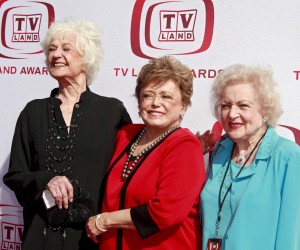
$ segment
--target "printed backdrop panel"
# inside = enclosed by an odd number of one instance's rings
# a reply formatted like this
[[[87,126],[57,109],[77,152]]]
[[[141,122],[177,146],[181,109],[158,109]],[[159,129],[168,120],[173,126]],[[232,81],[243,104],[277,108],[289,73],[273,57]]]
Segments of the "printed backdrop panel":
[[[209,98],[210,85],[220,70],[231,64],[238,63],[268,65],[273,68],[281,95],[284,112],[280,120],[279,133],[300,144],[300,117],[298,113],[300,106],[300,70],[299,66],[300,52],[298,48],[300,41],[300,17],[299,13],[300,2],[296,0],[285,1],[271,0],[238,1],[232,0],[183,0],[179,1],[143,0],[131,1],[127,0],[53,1],[0,0],[0,25],[1,29],[0,62],[0,76],[2,87],[0,94],[0,115],[2,119],[0,126],[1,145],[0,150],[0,200],[0,218],[1,228],[0,249],[19,249],[22,237],[22,210],[11,191],[4,186],[2,178],[8,167],[11,142],[18,115],[28,101],[49,96],[51,89],[57,86],[57,82],[49,75],[44,63],[45,59],[40,44],[50,23],[54,20],[60,20],[70,16],[75,16],[97,23],[102,30],[104,54],[104,61],[97,78],[91,87],[93,91],[102,95],[116,97],[122,100],[127,108],[134,122],[141,122],[137,113],[137,102],[133,95],[136,77],[140,69],[149,59],[167,54],[173,55],[189,66],[195,75],[192,105],[185,116],[182,126],[190,128],[194,133],[198,130],[202,133],[207,129],[211,129],[216,121],[210,113]]]

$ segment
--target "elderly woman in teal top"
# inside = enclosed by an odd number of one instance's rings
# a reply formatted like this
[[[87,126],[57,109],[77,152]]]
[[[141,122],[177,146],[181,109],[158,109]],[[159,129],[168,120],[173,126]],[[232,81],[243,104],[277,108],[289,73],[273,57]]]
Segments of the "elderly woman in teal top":
[[[295,143],[279,136],[273,128],[282,112],[279,101],[279,97],[275,90],[275,83],[270,69],[266,68],[241,65],[232,65],[219,74],[212,86],[212,103],[214,116],[220,120],[226,133],[226,138],[217,143],[212,154],[211,166],[206,184],[201,194],[201,206],[203,230],[203,250],[296,250],[300,250],[300,147]]]

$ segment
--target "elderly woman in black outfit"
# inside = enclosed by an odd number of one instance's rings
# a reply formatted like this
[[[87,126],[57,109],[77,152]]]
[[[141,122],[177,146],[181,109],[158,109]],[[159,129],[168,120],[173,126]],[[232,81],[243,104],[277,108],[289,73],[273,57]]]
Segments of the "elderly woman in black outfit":
[[[80,186],[95,202],[99,200],[99,196],[101,181],[112,155],[114,147],[115,136],[119,128],[132,122],[121,100],[95,95],[88,87],[94,80],[102,58],[100,34],[96,26],[92,23],[71,18],[61,22],[54,22],[49,29],[46,38],[42,44],[47,58],[46,62],[51,76],[58,81],[58,88],[52,90],[50,97],[29,102],[19,116],[16,127],[12,145],[10,164],[8,172],[4,177],[4,183],[14,191],[19,202],[24,208],[23,213],[24,221],[23,250],[42,249],[54,250],[59,249],[69,250],[80,249],[92,249],[97,248],[86,236],[84,230],[84,223],[58,225],[53,227],[48,223],[46,209],[41,196],[46,189],[61,211],[67,211],[74,199],[74,191],[70,179],[77,179]]]

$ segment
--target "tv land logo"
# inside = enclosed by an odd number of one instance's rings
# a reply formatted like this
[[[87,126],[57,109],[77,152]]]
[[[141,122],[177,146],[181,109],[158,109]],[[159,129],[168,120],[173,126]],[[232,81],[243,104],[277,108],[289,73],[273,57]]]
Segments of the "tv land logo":
[[[21,246],[23,235],[23,231],[24,227],[22,224],[18,224],[21,219],[22,215],[22,209],[18,206],[6,204],[0,204],[0,209],[1,211],[0,216],[1,224],[0,222],[1,237],[0,246],[0,250],[21,250]]]
[[[23,225],[14,224],[10,223],[3,222],[1,223],[2,241],[1,246],[1,250],[21,250],[22,237],[23,233]]]
[[[209,48],[213,38],[214,20],[214,8],[212,0],[182,0],[180,1],[136,0],[133,10],[131,24],[131,29],[130,33],[131,41],[131,47],[134,54],[140,57],[151,59],[165,54],[178,55],[197,54],[205,51]]]
[[[55,18],[55,14],[53,6],[49,3],[37,1],[14,1],[0,0],[0,18],[1,36],[0,57],[10,59],[25,59],[34,54],[38,54],[43,52],[40,45],[41,37],[44,37],[48,28]]]
[[[31,15],[20,15],[14,14],[13,17],[13,31],[12,42],[40,42],[40,36],[39,36],[41,20],[42,20],[42,16],[41,14]]]
[[[171,42],[180,41],[194,41],[194,27],[196,19],[197,10],[188,10],[184,11],[160,11],[160,30],[159,41]]]

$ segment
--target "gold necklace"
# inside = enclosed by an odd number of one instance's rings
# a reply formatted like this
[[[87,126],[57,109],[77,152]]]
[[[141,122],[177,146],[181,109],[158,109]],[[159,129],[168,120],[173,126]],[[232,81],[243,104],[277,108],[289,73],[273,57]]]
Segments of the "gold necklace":
[[[139,160],[144,154],[148,152],[152,149],[163,140],[171,133],[176,130],[179,126],[179,125],[169,129],[161,135],[153,142],[143,150],[135,157],[134,158],[133,162],[130,167],[129,164],[130,160],[133,156],[134,152],[136,149],[140,141],[146,132],[147,130],[146,126],[141,132],[136,140],[132,145],[126,161],[123,169],[121,177],[123,181],[127,179]]]

